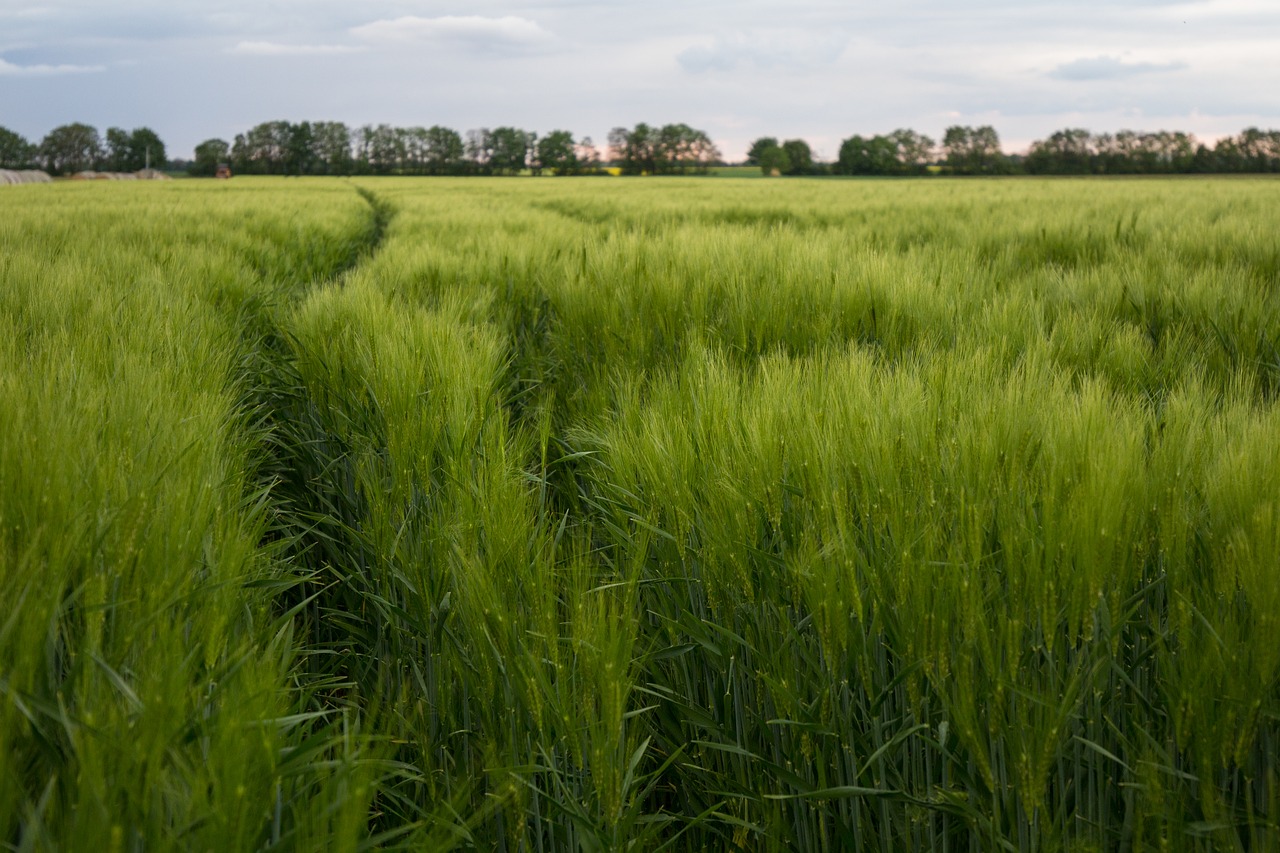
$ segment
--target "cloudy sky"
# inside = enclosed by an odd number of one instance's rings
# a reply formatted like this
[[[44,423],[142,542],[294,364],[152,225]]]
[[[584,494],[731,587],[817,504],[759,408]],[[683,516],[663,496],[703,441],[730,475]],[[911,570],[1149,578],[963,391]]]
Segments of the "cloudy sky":
[[[203,138],[230,138],[262,120],[303,119],[469,128],[513,125],[541,132],[564,128],[602,143],[611,126],[682,121],[706,130],[732,160],[757,136],[804,137],[824,158],[834,158],[843,137],[909,127],[938,138],[949,124],[993,124],[1010,152],[1068,125],[1100,131],[1180,129],[1210,140],[1252,125],[1280,127],[1280,0],[1076,0],[938,0],[777,2],[773,0],[483,0],[444,2],[401,0],[0,0],[0,124],[37,141],[55,125],[80,120],[100,128],[150,126],[166,140],[172,156],[186,156]]]

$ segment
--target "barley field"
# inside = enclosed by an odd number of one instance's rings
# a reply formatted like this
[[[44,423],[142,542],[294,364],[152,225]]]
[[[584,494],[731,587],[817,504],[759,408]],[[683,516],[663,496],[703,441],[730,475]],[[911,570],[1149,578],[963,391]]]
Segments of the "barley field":
[[[364,850],[1259,851],[1280,846],[1280,181],[1266,179],[803,181],[663,179],[242,179],[14,187],[0,193],[0,699],[0,845],[9,850]]]

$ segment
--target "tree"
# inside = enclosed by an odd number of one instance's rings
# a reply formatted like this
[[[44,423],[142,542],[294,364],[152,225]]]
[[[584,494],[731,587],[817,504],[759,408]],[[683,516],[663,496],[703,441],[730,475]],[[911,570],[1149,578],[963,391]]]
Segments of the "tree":
[[[579,173],[580,167],[576,146],[572,134],[564,130],[556,130],[548,134],[537,141],[535,157],[535,168],[539,170],[547,170],[556,175],[570,175]]]
[[[437,125],[426,130],[426,170],[428,174],[437,175],[457,174],[461,171],[465,154],[465,147],[461,136],[454,130]]]
[[[706,174],[711,166],[720,160],[720,152],[705,132],[682,123],[671,125],[665,125],[658,133],[663,146],[663,173],[683,174],[687,173]]]
[[[646,123],[639,123],[630,131],[623,127],[616,127],[610,131],[608,139],[611,160],[621,169],[622,174],[627,175],[656,174],[657,165],[654,154],[653,130]]]
[[[1131,132],[1123,130],[1115,134],[1105,133],[1092,137],[1091,170],[1095,172],[1112,174],[1128,172],[1128,159],[1126,151],[1130,138],[1136,135]],[[1024,167],[1029,171],[1031,167],[1024,158]],[[1034,150],[1036,143],[1032,143],[1032,150]]]
[[[786,150],[776,143],[761,149],[757,152],[756,158],[764,175],[769,176],[787,174],[791,171],[791,163]]]
[[[465,155],[471,171],[477,174],[489,174],[491,170],[491,160],[493,152],[492,134],[488,128],[481,128],[467,131],[465,146]]]
[[[1093,155],[1092,138],[1087,130],[1069,128],[1057,131],[1047,139],[1033,143],[1025,161],[1026,171],[1036,174],[1090,174]]]
[[[1215,171],[1230,173],[1242,172],[1246,170],[1246,164],[1234,137],[1224,137],[1218,141],[1213,150],[1213,162]]]
[[[22,169],[33,165],[37,154],[37,148],[20,135],[4,127],[0,127],[0,168],[15,169]]]
[[[341,122],[313,122],[311,126],[311,135],[313,170],[324,174],[337,175],[350,175],[355,167],[352,155],[352,135],[346,124]]]
[[[1067,128],[1056,132],[1046,139],[1035,142],[1025,160],[1027,172],[1042,174],[1165,174],[1212,170],[1217,158],[1203,146],[1197,146],[1195,138],[1185,133],[1164,131],[1142,132],[1127,130],[1093,136],[1087,130]]]
[[[292,128],[286,120],[260,123],[243,135],[236,135],[231,154],[235,171],[250,174],[283,174],[292,139]]]
[[[405,141],[402,133],[386,123],[375,126],[364,126],[356,132],[357,160],[363,172],[379,174],[389,174],[402,167],[406,158]]]
[[[1177,173],[1185,173],[1190,171],[1194,162],[1196,146],[1197,144],[1194,136],[1179,131],[1175,132],[1162,132],[1156,135],[1160,141],[1161,161],[1163,165],[1162,171]],[[1276,151],[1280,157],[1280,144]],[[1280,143],[1280,136],[1276,141]]]
[[[896,160],[900,167],[897,172],[904,174],[927,174],[928,166],[934,155],[935,143],[931,138],[908,129],[897,129],[887,137],[892,141],[896,150]]]
[[[128,164],[130,152],[130,137],[126,131],[117,127],[112,127],[107,129],[105,136],[104,166],[107,170],[119,172],[130,171]]]
[[[658,130],[653,148],[654,152],[655,174],[682,174],[685,170],[684,164],[691,159],[687,150],[694,140],[696,132],[685,123],[663,125]]]
[[[1273,172],[1280,171],[1280,131],[1264,131],[1254,127],[1249,127],[1232,140],[1244,171],[1255,172]]]
[[[129,135],[126,158],[123,171],[136,171],[149,167],[153,169],[163,169],[167,163],[167,152],[164,144],[156,132],[147,127],[133,129]]]
[[[587,174],[597,174],[601,172],[601,158],[598,150],[590,136],[584,136],[575,147],[575,151],[579,166],[580,173]]]
[[[1209,173],[1219,171],[1220,167],[1216,153],[1203,144],[1198,144],[1187,170],[1193,173]]]
[[[106,143],[102,165],[105,170],[119,172],[136,172],[148,167],[159,169],[164,167],[167,161],[164,143],[154,131],[146,127],[134,129],[131,133],[120,128],[112,127],[107,130],[105,136]]]
[[[527,167],[530,154],[536,144],[536,134],[512,127],[500,127],[492,130],[490,136],[491,152],[489,158],[489,164],[493,174],[504,175],[518,175]]]
[[[417,175],[426,174],[427,170],[428,150],[429,143],[428,132],[424,127],[413,127],[406,129],[398,129],[397,133],[402,141],[405,158],[402,169],[404,173]]]
[[[787,170],[782,170],[784,174],[797,175],[803,175],[812,173],[814,167],[811,148],[803,139],[792,139],[782,143],[781,148],[785,153],[789,166]]]
[[[354,139],[351,131],[343,122],[290,122],[282,120],[262,123],[236,137],[228,152],[220,152],[221,160],[215,161],[217,146],[211,145],[202,159],[198,150],[193,174],[212,175],[218,162],[230,162],[236,171],[248,174],[286,174],[299,175],[322,174],[353,174],[358,164],[352,152]],[[397,147],[393,139],[388,156],[386,135],[395,132],[385,124],[377,128],[365,127],[359,133],[360,157],[359,165],[368,171],[371,159],[391,157],[391,166],[396,164]],[[156,139],[151,141],[153,165],[157,162],[156,149],[163,158],[163,144]],[[135,137],[141,137],[146,128],[134,132]],[[203,145],[222,141],[209,139]]]
[[[315,173],[318,159],[315,154],[313,129],[310,122],[304,121],[296,124],[286,123],[283,168],[285,174],[298,175]]]
[[[214,177],[220,164],[229,163],[230,147],[225,140],[214,138],[203,141],[194,148],[194,160],[188,170],[192,176],[209,177]]]
[[[618,167],[622,174],[630,174],[628,169],[630,133],[625,127],[614,127],[609,132],[607,138],[607,149],[609,160],[613,165]]]
[[[623,127],[614,128],[609,135],[610,155],[624,174],[668,174],[705,173],[711,165],[719,160],[720,153],[705,132],[693,128],[683,123],[671,124],[655,129],[644,123],[639,123],[630,131]]]
[[[777,139],[773,137],[762,137],[755,140],[748,149],[746,163],[748,165],[762,165],[761,156],[767,150],[780,147]]]
[[[955,174],[1000,174],[1009,171],[1008,157],[1001,151],[998,135],[992,126],[974,127],[953,126],[946,129],[943,142],[947,165]]]
[[[841,174],[852,175],[890,175],[900,173],[902,166],[899,160],[899,148],[894,139],[884,136],[863,137],[858,134],[842,141],[837,160],[836,171]]]
[[[49,172],[56,174],[72,173],[95,168],[102,156],[102,144],[97,130],[91,126],[80,123],[73,123],[54,128],[40,143],[39,154]]]

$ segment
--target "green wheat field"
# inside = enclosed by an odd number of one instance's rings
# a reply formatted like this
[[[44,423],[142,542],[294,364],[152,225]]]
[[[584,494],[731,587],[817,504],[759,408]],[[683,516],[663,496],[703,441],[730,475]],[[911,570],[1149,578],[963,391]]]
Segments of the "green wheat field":
[[[1259,851],[1280,849],[1280,184],[1268,179],[801,181],[662,179],[237,179],[227,182],[21,186],[0,190],[0,847],[7,850],[476,850]]]

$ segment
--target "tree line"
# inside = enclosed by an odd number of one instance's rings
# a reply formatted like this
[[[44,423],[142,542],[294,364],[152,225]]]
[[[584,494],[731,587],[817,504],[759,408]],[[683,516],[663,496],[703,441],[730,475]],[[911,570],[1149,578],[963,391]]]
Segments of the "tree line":
[[[908,129],[900,129],[885,135],[866,136],[854,135],[842,141],[836,161],[830,164],[816,161],[807,142],[797,139],[780,142],[775,137],[762,137],[753,142],[748,152],[747,164],[760,167],[765,174],[790,175],[826,174],[888,176],[924,175],[943,170],[953,174],[1011,174],[1019,171],[1020,158],[1004,154],[997,133],[990,125],[976,128],[955,126],[948,129],[940,146],[930,137]]]
[[[1082,129],[1064,129],[1033,145],[1025,160],[1026,171],[1033,174],[1181,174],[1204,173],[1280,173],[1280,131],[1249,128],[1237,135],[1223,138],[1212,148],[1198,143],[1190,135],[1180,132],[1141,133],[1132,131],[1093,135]]]
[[[1095,135],[1084,129],[1064,129],[1033,143],[1026,155],[1008,155],[1001,148],[998,134],[992,126],[947,128],[941,143],[909,129],[868,137],[855,135],[843,140],[835,163],[816,162],[806,141],[796,139],[780,142],[774,136],[755,139],[748,153],[747,165],[759,166],[765,174],[794,175],[820,174],[902,176],[945,172],[956,175],[1273,173],[1280,172],[1280,131],[1249,128],[1234,136],[1222,138],[1211,148],[1184,132],[1140,132],[1127,130]]]
[[[193,160],[168,162],[164,143],[151,128],[109,128],[103,137],[94,127],[77,122],[53,128],[37,145],[0,126],[0,169],[41,168],[57,176],[85,170],[128,171],[172,165],[197,176],[212,176],[222,163],[243,174],[308,175],[431,175],[600,174],[609,164],[624,175],[701,174],[724,161],[706,133],[682,123],[613,128],[603,153],[589,137],[577,138],[565,129],[542,134],[514,127],[481,128],[463,133],[442,126],[401,128],[383,124],[351,128],[342,122],[274,121],[258,124],[230,141],[209,138],[196,147]],[[941,142],[906,128],[882,135],[854,135],[842,141],[835,162],[819,162],[806,140],[762,137],[751,144],[746,162],[767,174],[904,176],[943,173],[962,175],[1280,173],[1280,131],[1249,128],[1210,147],[1184,132],[1125,132],[1094,134],[1082,129],[1066,128],[1032,144],[1027,154],[1005,154],[994,127],[947,127]]]
[[[208,139],[197,146],[189,171],[195,175],[213,175],[221,163],[242,174],[327,175],[512,175],[525,173],[559,175],[601,174],[606,161],[590,137],[577,138],[568,130],[555,130],[541,136],[534,132],[510,126],[470,130],[464,135],[449,127],[395,127],[384,124],[351,128],[340,122],[302,122],[272,121],[255,126],[232,140]],[[706,133],[680,123],[655,127],[641,123],[632,128],[617,127],[609,133],[608,160],[624,174],[684,174],[704,172],[720,161],[720,154]]]
[[[516,127],[483,128],[462,133],[442,126],[401,128],[383,124],[352,129],[340,122],[299,122],[276,121],[259,124],[230,141],[210,138],[197,146],[189,171],[195,175],[213,175],[220,164],[226,164],[239,174],[310,175],[517,175],[527,170],[560,175],[587,174],[601,169],[601,158],[590,138],[576,139],[569,131],[557,130],[542,136]]]
[[[155,131],[144,126],[130,131],[115,127],[110,127],[102,137],[93,126],[81,123],[71,123],[54,128],[37,144],[6,128],[0,126],[0,168],[16,169],[39,168],[55,175],[71,174],[88,170],[120,172],[136,172],[148,166],[159,170],[167,165],[167,155],[164,143]]]

